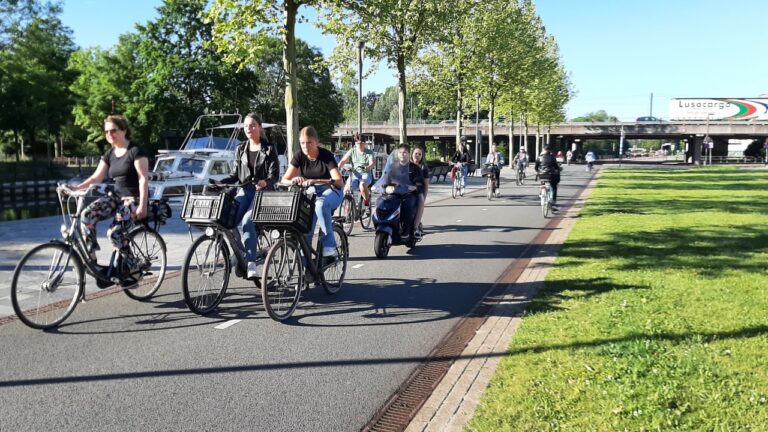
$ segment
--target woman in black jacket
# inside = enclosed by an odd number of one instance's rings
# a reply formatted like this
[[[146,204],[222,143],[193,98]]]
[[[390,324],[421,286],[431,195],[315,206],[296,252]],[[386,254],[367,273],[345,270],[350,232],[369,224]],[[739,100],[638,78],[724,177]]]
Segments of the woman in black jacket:
[[[248,140],[241,144],[236,150],[235,168],[230,176],[220,181],[221,184],[249,183],[242,187],[238,188],[235,199],[239,204],[237,219],[243,232],[242,239],[246,251],[247,271],[247,278],[254,278],[258,276],[255,260],[257,251],[257,228],[252,219],[252,204],[256,191],[271,188],[279,179],[279,166],[276,148],[267,141],[262,135],[262,119],[258,114],[248,113],[243,122],[243,127]]]

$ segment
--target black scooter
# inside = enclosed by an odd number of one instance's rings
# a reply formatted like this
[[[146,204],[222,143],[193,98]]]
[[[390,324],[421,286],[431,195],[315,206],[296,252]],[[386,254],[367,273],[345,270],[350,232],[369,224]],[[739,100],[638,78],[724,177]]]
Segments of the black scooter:
[[[405,245],[411,250],[421,239],[414,236],[414,222],[418,200],[415,186],[410,186],[408,192],[395,192],[395,185],[389,185],[384,188],[384,192],[377,202],[372,218],[375,230],[374,251],[377,258],[382,259],[387,257],[391,245]],[[402,203],[407,200],[412,200],[410,207],[412,214],[402,214]]]

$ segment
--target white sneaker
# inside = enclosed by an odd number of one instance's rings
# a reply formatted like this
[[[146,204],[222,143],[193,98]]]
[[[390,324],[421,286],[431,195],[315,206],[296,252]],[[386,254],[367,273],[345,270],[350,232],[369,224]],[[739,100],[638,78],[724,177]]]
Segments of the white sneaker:
[[[337,252],[335,247],[324,247],[323,250],[323,256],[326,257],[333,257],[337,255]]]
[[[248,279],[252,279],[258,277],[258,273],[257,266],[255,262],[252,261],[247,263],[247,277]]]

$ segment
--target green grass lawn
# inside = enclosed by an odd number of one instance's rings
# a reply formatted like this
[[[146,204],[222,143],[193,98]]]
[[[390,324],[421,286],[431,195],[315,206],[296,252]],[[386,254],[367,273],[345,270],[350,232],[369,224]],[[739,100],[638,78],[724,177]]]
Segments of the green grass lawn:
[[[517,431],[658,431],[681,430],[706,431],[768,430],[768,177],[766,171],[731,168],[681,170],[605,170],[547,278],[546,286],[534,300],[467,429],[474,431],[512,430]]]

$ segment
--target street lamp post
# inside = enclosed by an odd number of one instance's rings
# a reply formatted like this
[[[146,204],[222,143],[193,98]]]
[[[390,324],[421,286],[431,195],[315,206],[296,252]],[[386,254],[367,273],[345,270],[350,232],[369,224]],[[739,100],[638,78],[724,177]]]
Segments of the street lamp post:
[[[475,166],[478,167],[481,157],[481,139],[482,141],[481,133],[479,127],[479,121],[480,99],[480,94],[477,94],[476,101],[476,117],[475,126],[476,124],[475,131],[476,135],[475,142],[476,140],[475,159]]]
[[[358,114],[358,132],[362,137],[362,81],[363,59],[363,50],[365,42],[361,40],[358,43]]]
[[[713,145],[713,141],[711,137],[709,135],[709,125],[710,117],[713,113],[707,113],[706,128],[705,139],[704,137],[703,142],[706,146],[707,150],[707,154],[708,164],[710,165],[712,164],[711,155],[711,150]]]

